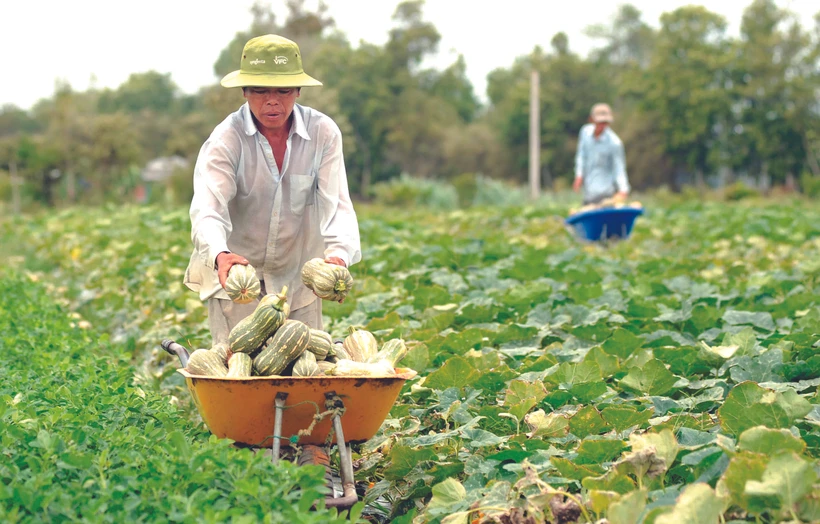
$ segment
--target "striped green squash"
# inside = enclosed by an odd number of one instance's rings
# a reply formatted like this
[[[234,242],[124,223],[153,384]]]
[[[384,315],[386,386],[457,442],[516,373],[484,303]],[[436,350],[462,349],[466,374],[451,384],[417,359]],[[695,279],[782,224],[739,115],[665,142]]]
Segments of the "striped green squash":
[[[247,353],[233,353],[228,362],[228,370],[227,377],[237,378],[248,377],[252,376],[252,359]]]
[[[227,343],[217,343],[212,346],[209,350],[218,354],[226,365],[230,357],[230,351]]]
[[[397,338],[399,339],[392,339],[385,343],[376,355],[372,356],[367,362],[372,363],[382,361],[386,361],[395,366],[409,351],[403,339]]]
[[[254,301],[259,295],[261,291],[261,282],[257,276],[256,271],[251,265],[233,264],[230,269],[226,280],[225,287],[226,292],[232,301],[239,304],[246,304]]]
[[[317,329],[311,329],[310,341],[307,350],[315,355],[317,361],[325,360],[326,358],[333,347],[333,341],[331,335],[324,331]]]
[[[205,349],[196,349],[189,357],[187,368],[188,373],[195,375],[218,377],[223,377],[227,375],[228,369],[221,356],[216,352]]]
[[[334,368],[336,364],[332,362],[326,360],[317,362],[318,374],[328,374],[328,372]]]
[[[303,283],[322,299],[339,302],[343,301],[353,286],[353,279],[347,268],[334,264],[325,262],[322,258],[313,258],[304,264],[301,272],[301,276]]]
[[[293,369],[292,376],[303,377],[307,377],[319,374],[319,369],[315,355],[310,351],[305,350],[296,360]]]
[[[253,367],[257,374],[267,376],[280,374],[289,364],[295,360],[307,349],[310,339],[310,328],[304,323],[298,320],[288,319],[284,323],[268,341],[253,361]]]
[[[287,287],[285,285],[279,294],[270,294],[264,296],[252,314],[239,322],[231,331],[229,335],[230,351],[245,353],[252,355],[262,347],[265,342],[285,321],[290,311],[289,305],[286,301]]]
[[[378,344],[373,334],[367,330],[361,329],[357,329],[351,325],[349,335],[344,339],[343,344],[344,348],[350,359],[359,362],[367,362],[378,353]],[[336,357],[341,360],[341,357]]]

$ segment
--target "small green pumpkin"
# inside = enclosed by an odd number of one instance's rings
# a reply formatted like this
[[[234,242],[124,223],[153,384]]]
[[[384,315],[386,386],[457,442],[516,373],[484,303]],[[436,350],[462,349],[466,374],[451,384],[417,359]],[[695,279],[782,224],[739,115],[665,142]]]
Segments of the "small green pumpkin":
[[[252,359],[247,353],[233,353],[228,361],[228,370],[227,377],[237,378],[250,377],[252,374]]]
[[[307,350],[315,355],[317,361],[325,360],[333,347],[333,341],[331,335],[324,331],[317,329],[310,329],[310,341]]]
[[[290,311],[289,305],[286,301],[287,287],[286,285],[279,294],[270,294],[263,297],[252,314],[242,320],[230,331],[229,338],[230,351],[235,352],[249,353],[251,356],[262,347],[265,342],[285,321]]]
[[[322,299],[338,302],[342,302],[353,286],[353,279],[347,268],[334,264],[328,263],[320,258],[313,258],[304,264],[301,272],[301,276],[303,283]]]
[[[253,302],[261,293],[261,282],[257,276],[256,271],[251,265],[235,264],[230,268],[225,285],[225,289],[230,299],[234,302],[240,304],[245,304]]]
[[[293,376],[302,377],[307,377],[317,375],[319,371],[315,355],[310,351],[304,351],[295,361],[292,373]]]
[[[367,362],[372,362],[386,361],[395,366],[409,351],[403,339],[392,339],[385,343],[376,355],[370,358]]]
[[[368,331],[351,326],[349,335],[344,339],[343,346],[350,359],[359,362],[367,362],[377,354],[378,350],[378,344],[373,334]],[[337,359],[344,359],[337,355]]]
[[[188,374],[196,375],[218,377],[223,377],[227,375],[228,369],[220,355],[213,351],[206,349],[198,349],[189,356],[187,367]]]
[[[328,374],[328,372],[334,368],[336,364],[332,362],[324,360],[326,361],[317,361],[317,367],[319,371],[318,375],[319,374]]]
[[[253,360],[253,369],[260,375],[267,376],[280,374],[286,367],[300,356],[307,348],[310,338],[310,328],[300,320],[287,319],[282,325],[266,343],[259,353]]]
[[[218,354],[222,358],[226,365],[230,357],[231,353],[228,347],[227,343],[217,343],[212,346],[210,350]]]

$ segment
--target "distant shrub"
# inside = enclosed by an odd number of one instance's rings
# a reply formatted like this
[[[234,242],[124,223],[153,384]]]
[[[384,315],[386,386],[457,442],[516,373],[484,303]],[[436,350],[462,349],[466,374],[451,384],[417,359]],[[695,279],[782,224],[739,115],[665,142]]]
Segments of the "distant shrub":
[[[723,194],[724,199],[730,201],[737,201],[760,196],[760,191],[742,182],[738,181],[726,186],[724,189]]]
[[[452,179],[452,183],[456,190],[458,195],[460,206],[465,207],[470,206],[474,200],[478,185],[476,173],[463,173]]]
[[[699,188],[693,185],[686,185],[681,188],[679,196],[681,198],[684,200],[698,200],[703,198],[704,193],[709,190],[705,187],[703,188]]]
[[[553,184],[552,191],[558,193],[569,191],[572,187],[572,183],[574,182],[574,179],[571,180],[565,177],[558,177],[553,180]]]
[[[737,201],[758,196],[760,195],[759,191],[739,181],[725,187],[723,194],[725,200],[730,201]]]
[[[810,173],[804,172],[800,179],[800,186],[803,193],[807,196],[812,198],[816,198],[820,197],[820,177],[811,175]]]
[[[459,207],[459,198],[456,189],[453,185],[438,180],[415,178],[403,173],[400,177],[374,185],[373,190],[377,201],[383,204],[402,207],[417,206],[422,206],[434,209],[453,209]]]
[[[478,175],[476,178],[476,188],[472,203],[472,205],[481,206],[501,206],[516,205],[520,204],[528,199],[525,189],[500,180]]]

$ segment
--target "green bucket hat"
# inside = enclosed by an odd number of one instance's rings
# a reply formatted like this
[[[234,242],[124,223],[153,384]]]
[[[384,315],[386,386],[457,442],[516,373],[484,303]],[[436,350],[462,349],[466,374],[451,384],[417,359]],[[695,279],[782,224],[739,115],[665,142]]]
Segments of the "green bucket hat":
[[[221,85],[225,87],[247,87],[251,86],[274,87],[292,87],[321,86],[322,83],[308,75],[304,71],[299,48],[296,43],[288,39],[277,35],[269,34],[250,39],[244,47],[239,70],[230,73],[221,80]]]

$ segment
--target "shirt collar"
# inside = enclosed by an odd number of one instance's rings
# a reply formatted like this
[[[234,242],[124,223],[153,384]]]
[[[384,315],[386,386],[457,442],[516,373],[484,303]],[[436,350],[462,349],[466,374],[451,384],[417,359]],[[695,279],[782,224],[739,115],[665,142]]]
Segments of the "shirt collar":
[[[311,140],[311,139],[307,131],[302,112],[303,112],[303,107],[297,104],[294,104],[293,113],[293,124],[294,124],[291,128],[291,134],[297,134],[305,140]]]
[[[292,112],[293,118],[293,124],[290,131],[289,136],[291,136],[295,133],[305,140],[311,140],[311,139],[307,131],[302,112],[302,106],[295,104]],[[244,121],[244,132],[249,136],[259,132],[254,122],[248,103],[246,102],[241,109]]]

